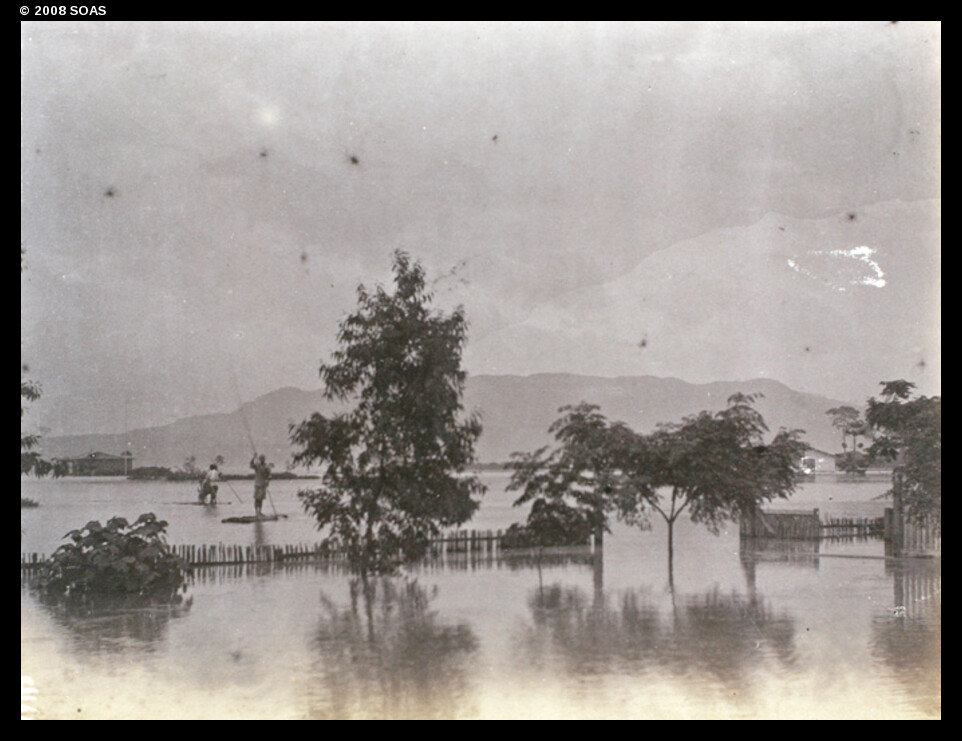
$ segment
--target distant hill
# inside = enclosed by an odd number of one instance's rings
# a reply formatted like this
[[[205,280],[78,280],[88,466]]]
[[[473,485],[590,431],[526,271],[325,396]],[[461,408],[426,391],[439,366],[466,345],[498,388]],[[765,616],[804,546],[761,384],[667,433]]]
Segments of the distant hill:
[[[506,461],[514,451],[530,451],[552,442],[547,432],[561,406],[585,401],[597,404],[608,418],[625,422],[638,431],[651,431],[659,422],[672,422],[697,411],[723,409],[729,396],[737,392],[765,394],[756,405],[773,432],[782,426],[804,429],[806,439],[813,447],[828,451],[838,450],[839,438],[825,410],[848,402],[792,390],[780,382],[764,379],[742,382],[692,384],[676,379],[647,376],[608,378],[561,374],[541,374],[529,376],[470,376],[465,393],[465,409],[480,411],[485,429],[476,449],[481,462]],[[128,436],[137,466],[154,465],[177,467],[192,454],[203,467],[216,455],[224,455],[227,471],[246,470],[251,453],[246,423],[259,450],[282,469],[293,452],[288,439],[288,427],[315,412],[334,412],[333,404],[324,399],[321,391],[283,388],[260,397],[233,412],[190,417],[165,426],[129,431]],[[119,454],[124,448],[124,434],[49,437],[43,440],[45,455],[61,457],[83,454],[95,450]]]

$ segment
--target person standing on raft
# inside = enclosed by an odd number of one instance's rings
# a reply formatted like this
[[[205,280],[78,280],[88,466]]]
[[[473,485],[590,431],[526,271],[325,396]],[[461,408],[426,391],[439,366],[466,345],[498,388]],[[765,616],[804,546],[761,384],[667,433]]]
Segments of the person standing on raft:
[[[209,496],[211,506],[216,504],[218,488],[217,483],[220,477],[220,473],[216,464],[211,464],[208,471],[204,475],[199,488],[199,502],[206,505]]]
[[[254,499],[255,515],[259,517],[262,515],[262,508],[263,502],[267,495],[267,489],[270,477],[270,467],[266,462],[265,456],[262,454],[258,456],[255,452],[255,456],[251,459],[250,466],[254,471]]]

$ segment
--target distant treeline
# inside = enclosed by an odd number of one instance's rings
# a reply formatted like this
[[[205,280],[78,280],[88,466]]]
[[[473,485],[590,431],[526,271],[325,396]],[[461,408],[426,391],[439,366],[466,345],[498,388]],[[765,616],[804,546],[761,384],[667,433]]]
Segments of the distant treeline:
[[[510,470],[511,463],[506,462],[487,462],[483,463],[474,463],[469,468],[473,471],[493,471]]]
[[[203,477],[206,471],[185,471],[156,466],[140,467],[132,469],[128,475],[128,479],[139,480],[193,481],[200,481]],[[318,475],[302,475],[287,471],[271,473],[271,480],[312,479],[317,479]],[[253,480],[254,474],[229,474],[221,473],[220,480]]]

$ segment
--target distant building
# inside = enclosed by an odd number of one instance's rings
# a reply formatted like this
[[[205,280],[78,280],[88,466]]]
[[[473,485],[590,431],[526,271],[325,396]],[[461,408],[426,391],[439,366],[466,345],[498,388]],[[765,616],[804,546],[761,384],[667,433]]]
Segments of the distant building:
[[[836,472],[836,458],[834,454],[809,447],[799,463],[799,469],[801,473],[808,475],[819,473],[832,473]]]
[[[133,468],[133,455],[129,452],[119,455],[113,455],[99,451],[91,452],[84,456],[71,458],[62,458],[58,461],[66,466],[66,475],[71,476],[126,476]]]

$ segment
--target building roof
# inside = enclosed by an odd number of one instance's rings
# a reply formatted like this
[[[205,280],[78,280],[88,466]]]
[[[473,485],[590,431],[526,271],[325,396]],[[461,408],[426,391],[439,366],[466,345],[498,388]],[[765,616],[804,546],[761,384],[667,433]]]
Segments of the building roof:
[[[133,456],[130,452],[120,455],[115,455],[98,451],[93,451],[85,455],[60,458],[59,460],[64,462],[69,461],[83,461],[96,460],[100,461],[113,460],[123,460],[126,458],[133,458]]]

